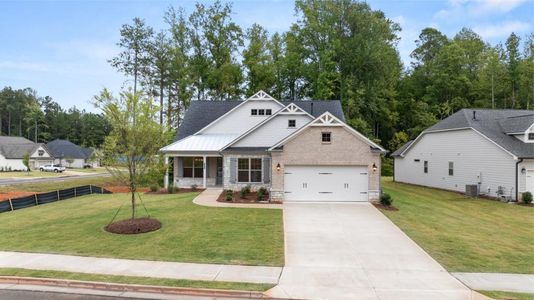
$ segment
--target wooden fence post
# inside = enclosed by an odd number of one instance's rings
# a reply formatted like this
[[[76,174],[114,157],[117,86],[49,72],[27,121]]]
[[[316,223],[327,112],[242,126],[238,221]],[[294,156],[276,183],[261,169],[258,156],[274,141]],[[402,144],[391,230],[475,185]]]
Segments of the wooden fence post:
[[[34,194],[35,201],[36,205],[38,205],[38,201],[37,194]]]
[[[89,186],[90,188],[90,194],[93,194],[92,187],[91,183]]]
[[[11,210],[12,212],[14,210],[13,207],[11,198],[7,199],[9,200],[9,202]]]
[[[58,202],[60,199],[60,195],[59,190],[57,190],[57,194]]]
[[[75,186],[74,189],[74,197],[77,197],[76,188]]]

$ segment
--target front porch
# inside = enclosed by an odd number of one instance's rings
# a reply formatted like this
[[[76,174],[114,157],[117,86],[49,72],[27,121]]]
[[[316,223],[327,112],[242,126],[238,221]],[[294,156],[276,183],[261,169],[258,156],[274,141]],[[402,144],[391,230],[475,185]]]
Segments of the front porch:
[[[164,182],[166,189],[171,184],[176,187],[183,188],[189,188],[193,186],[205,188],[208,187],[222,187],[223,183],[223,158],[219,155],[212,154],[210,155],[166,155],[165,159],[168,165],[172,159],[172,172],[171,170],[166,174]],[[168,176],[172,174],[172,178]]]

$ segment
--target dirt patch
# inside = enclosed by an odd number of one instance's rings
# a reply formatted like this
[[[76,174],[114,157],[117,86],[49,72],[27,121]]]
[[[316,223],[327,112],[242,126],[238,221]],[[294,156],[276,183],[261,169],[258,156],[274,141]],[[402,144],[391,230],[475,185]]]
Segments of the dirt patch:
[[[373,204],[376,208],[390,211],[398,211],[399,209],[391,205],[389,206],[382,205],[381,203],[373,203]]]
[[[0,201],[5,201],[9,199],[12,199],[36,194],[34,192],[20,191],[9,191],[7,192],[0,192]]]
[[[266,203],[275,204],[279,204],[282,202],[278,201],[270,201],[269,203],[269,193],[265,194],[264,199],[266,200],[260,201],[257,200],[257,192],[251,192],[249,193],[243,198],[240,197],[240,192],[233,192],[233,198],[231,201],[227,201],[226,198],[226,191],[223,191],[219,196],[217,199],[218,202],[231,203],[249,203],[268,204]]]
[[[162,225],[161,222],[155,219],[147,218],[139,218],[137,219],[130,219],[118,221],[108,225],[105,228],[105,230],[112,233],[121,234],[137,234],[155,231],[161,228]]]

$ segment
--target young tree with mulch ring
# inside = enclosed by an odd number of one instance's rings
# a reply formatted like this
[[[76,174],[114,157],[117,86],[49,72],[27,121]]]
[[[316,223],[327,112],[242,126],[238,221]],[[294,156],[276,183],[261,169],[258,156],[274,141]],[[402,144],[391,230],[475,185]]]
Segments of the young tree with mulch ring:
[[[145,232],[142,227],[150,227],[150,231],[160,229],[155,227],[152,223],[160,221],[148,218],[136,218],[136,211],[137,201],[140,197],[137,192],[140,185],[151,170],[151,167],[159,164],[158,150],[167,143],[167,131],[155,120],[159,108],[154,104],[153,99],[146,97],[140,93],[122,92],[118,98],[114,97],[108,90],[104,89],[95,99],[95,105],[101,109],[112,127],[111,133],[106,137],[103,147],[103,158],[106,168],[116,180],[127,186],[131,195],[131,219],[117,222],[122,222],[129,228],[134,228],[134,232],[127,232],[125,226],[115,226],[123,233],[134,233]],[[112,223],[106,228],[111,230]]]

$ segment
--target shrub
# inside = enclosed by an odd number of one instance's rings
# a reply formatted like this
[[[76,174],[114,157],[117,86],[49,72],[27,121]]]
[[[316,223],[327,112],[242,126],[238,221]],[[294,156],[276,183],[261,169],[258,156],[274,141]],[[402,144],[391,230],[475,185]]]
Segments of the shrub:
[[[240,194],[240,198],[244,199],[251,191],[251,187],[248,185],[246,186],[242,188],[241,187]]]
[[[260,189],[259,191],[258,189],[257,196],[257,200],[259,201],[263,201],[265,197],[265,193],[264,191]]]
[[[151,186],[150,184],[150,191],[153,192],[157,192],[159,188],[160,187],[156,184],[152,184]]]
[[[523,203],[528,204],[532,203],[533,199],[533,196],[531,192],[526,192],[522,194],[522,197]]]
[[[380,197],[380,203],[385,206],[390,206],[392,204],[393,200],[389,194],[387,193],[383,193]]]
[[[226,190],[225,199],[227,201],[232,201],[233,199],[233,191],[231,190]]]

